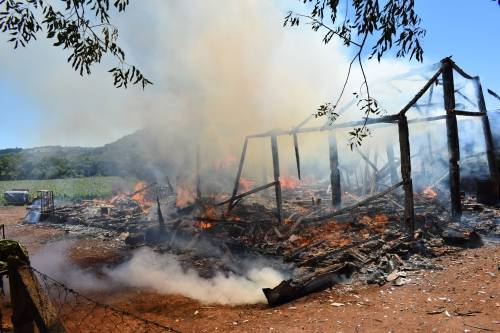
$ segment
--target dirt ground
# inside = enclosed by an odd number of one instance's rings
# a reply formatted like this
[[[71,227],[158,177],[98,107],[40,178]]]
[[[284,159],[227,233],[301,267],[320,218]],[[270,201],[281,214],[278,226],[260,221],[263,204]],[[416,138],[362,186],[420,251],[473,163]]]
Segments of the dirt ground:
[[[182,332],[500,332],[500,244],[484,246],[478,249],[460,250],[434,260],[445,270],[411,272],[409,276],[410,283],[399,287],[388,284],[383,286],[346,285],[309,296],[282,306],[271,308],[264,304],[241,306],[204,305],[180,295],[162,295],[140,290],[124,290],[117,293],[99,296],[100,300],[147,318],[169,325]],[[48,243],[70,237],[64,231],[48,227],[18,224],[25,213],[25,207],[0,207],[0,223],[4,224],[7,238],[18,240],[26,246],[32,255]],[[97,239],[81,239],[74,242],[70,257],[74,263],[85,266],[110,261],[116,261],[121,255],[119,248]],[[8,319],[4,316],[4,328]]]

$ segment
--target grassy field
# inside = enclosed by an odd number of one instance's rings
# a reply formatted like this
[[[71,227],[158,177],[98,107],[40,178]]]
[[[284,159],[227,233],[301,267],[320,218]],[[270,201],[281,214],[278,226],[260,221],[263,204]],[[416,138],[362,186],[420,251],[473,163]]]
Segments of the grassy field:
[[[3,191],[14,189],[28,189],[31,196],[36,195],[36,190],[52,190],[56,199],[71,200],[102,198],[110,197],[115,193],[122,191],[129,192],[132,190],[136,182],[136,179],[127,179],[119,177],[89,177],[87,178],[73,178],[63,179],[39,180],[0,181],[0,204],[5,204],[3,196]]]

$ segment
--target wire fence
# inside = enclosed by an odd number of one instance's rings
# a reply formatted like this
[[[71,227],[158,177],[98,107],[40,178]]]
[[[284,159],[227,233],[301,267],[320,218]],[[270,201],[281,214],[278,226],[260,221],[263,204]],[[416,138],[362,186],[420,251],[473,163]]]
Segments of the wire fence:
[[[31,270],[38,280],[41,288],[49,297],[52,304],[55,309],[56,315],[68,332],[115,332],[126,333],[139,332],[152,333],[169,332],[180,333],[180,331],[168,326],[146,319],[140,317],[132,313],[118,309],[112,306],[101,303],[81,294],[41,272],[31,267]]]

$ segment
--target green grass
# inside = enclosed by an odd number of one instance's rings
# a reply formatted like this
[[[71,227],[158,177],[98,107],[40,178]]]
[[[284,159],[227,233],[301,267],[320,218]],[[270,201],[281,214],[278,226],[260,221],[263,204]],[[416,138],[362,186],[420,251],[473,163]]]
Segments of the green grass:
[[[106,198],[123,191],[127,192],[131,192],[137,180],[133,179],[127,179],[119,177],[89,177],[85,178],[74,178],[62,179],[38,180],[0,181],[0,204],[5,204],[3,196],[3,191],[14,189],[28,189],[31,197],[35,195],[37,190],[52,190],[56,199],[60,199],[72,201],[84,199]]]

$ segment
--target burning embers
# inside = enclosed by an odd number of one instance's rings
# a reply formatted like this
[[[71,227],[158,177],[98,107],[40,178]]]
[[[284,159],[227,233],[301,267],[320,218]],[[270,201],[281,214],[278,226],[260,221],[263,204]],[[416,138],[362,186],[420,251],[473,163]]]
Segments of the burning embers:
[[[422,193],[426,198],[433,199],[437,197],[438,195],[438,193],[430,186],[425,189],[424,190]]]
[[[280,177],[280,184],[283,189],[296,189],[300,182],[298,178],[291,176],[285,176],[285,175]]]
[[[217,213],[215,208],[216,207],[203,205],[204,209],[204,211],[201,215],[201,220],[197,222],[197,226],[201,229],[209,229],[213,227],[214,226],[213,222],[209,222],[215,220],[217,217]]]
[[[195,203],[197,198],[196,192],[190,187],[191,186],[181,184],[177,186],[176,193],[176,204],[175,204],[177,208],[184,208]]]

